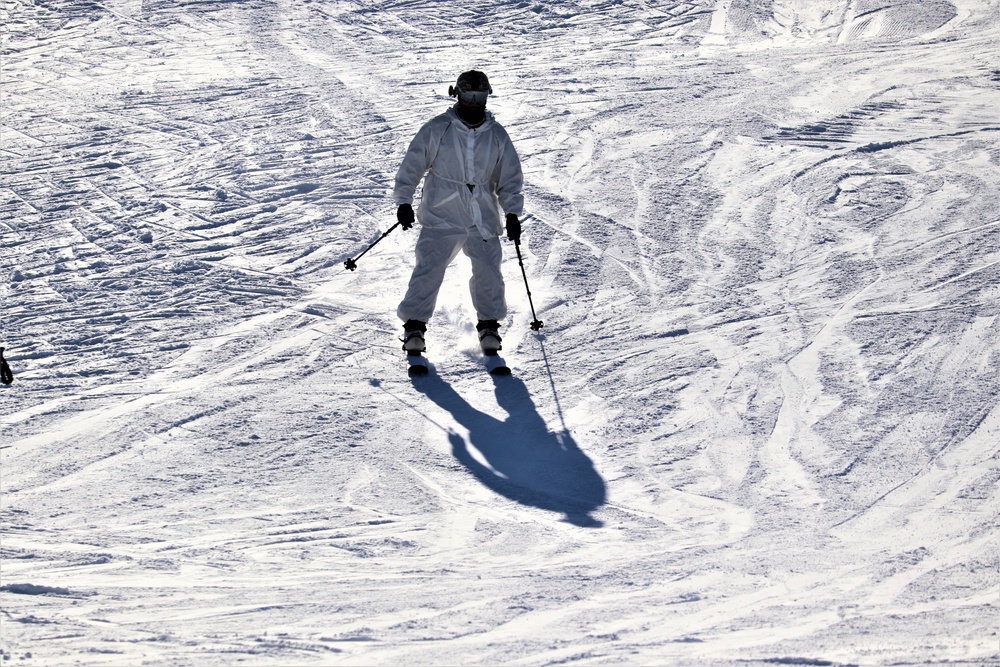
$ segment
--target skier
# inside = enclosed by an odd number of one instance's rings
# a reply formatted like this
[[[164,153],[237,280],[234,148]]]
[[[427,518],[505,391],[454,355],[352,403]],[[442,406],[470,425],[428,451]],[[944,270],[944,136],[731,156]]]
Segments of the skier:
[[[471,259],[472,273],[470,292],[478,318],[477,329],[483,352],[494,355],[501,348],[500,321],[506,316],[505,287],[501,271],[502,250],[499,238],[505,227],[508,239],[517,243],[520,237],[520,217],[523,207],[522,172],[519,158],[506,131],[486,109],[487,97],[493,92],[485,73],[473,70],[462,73],[448,95],[458,98],[454,106],[424,124],[412,140],[396,176],[394,193],[398,221],[405,231],[418,219],[421,227],[415,250],[416,262],[405,295],[396,312],[404,324],[403,350],[417,355],[425,349],[424,334],[434,309],[446,268],[461,250]],[[412,207],[414,192],[423,179],[422,199],[415,215]],[[500,214],[505,213],[505,226]]]

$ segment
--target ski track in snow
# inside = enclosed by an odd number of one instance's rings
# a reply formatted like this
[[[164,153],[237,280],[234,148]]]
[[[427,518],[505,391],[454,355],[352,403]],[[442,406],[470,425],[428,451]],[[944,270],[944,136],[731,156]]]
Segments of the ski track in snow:
[[[585,664],[766,665],[999,664],[997,527],[1000,433],[1000,117],[1000,6],[986,0],[715,1],[393,2],[302,0],[215,2],[11,0],[3,6],[0,119],[0,338],[16,380],[0,390],[2,493],[0,656],[4,664]],[[422,122],[448,105],[444,92],[458,72],[486,69],[497,92],[491,104],[521,153],[526,175],[525,264],[543,330],[536,335],[512,247],[504,260],[512,312],[504,328],[504,353],[515,375],[491,379],[478,357],[462,262],[451,269],[428,338],[432,375],[406,379],[394,310],[409,274],[414,236],[397,230],[347,272],[343,266],[392,224],[391,184],[405,146]]]

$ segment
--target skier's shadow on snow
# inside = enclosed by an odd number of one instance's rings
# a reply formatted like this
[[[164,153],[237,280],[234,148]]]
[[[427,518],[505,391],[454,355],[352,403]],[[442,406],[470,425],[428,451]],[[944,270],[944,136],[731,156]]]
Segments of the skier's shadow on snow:
[[[508,418],[501,420],[477,410],[440,377],[433,373],[414,382],[415,388],[451,414],[469,433],[468,443],[460,434],[453,431],[448,436],[457,460],[488,488],[518,503],[564,514],[566,522],[585,527],[601,527],[602,523],[590,514],[605,503],[606,496],[605,483],[590,460],[579,448],[569,432],[551,432],[539,414],[524,383],[514,376],[494,377],[495,393],[499,406],[508,413]],[[477,457],[471,447],[481,455]]]

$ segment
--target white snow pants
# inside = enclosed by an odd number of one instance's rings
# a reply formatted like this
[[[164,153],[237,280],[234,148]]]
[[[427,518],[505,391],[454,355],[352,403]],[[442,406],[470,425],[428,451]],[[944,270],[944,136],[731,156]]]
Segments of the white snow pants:
[[[459,229],[422,227],[415,248],[416,263],[405,295],[397,310],[397,314],[402,321],[413,319],[426,323],[432,316],[447,266],[451,263],[461,250],[471,259],[472,271],[470,289],[473,305],[480,320],[502,320],[506,315],[505,287],[501,271],[502,249],[499,236],[484,240],[476,228]]]

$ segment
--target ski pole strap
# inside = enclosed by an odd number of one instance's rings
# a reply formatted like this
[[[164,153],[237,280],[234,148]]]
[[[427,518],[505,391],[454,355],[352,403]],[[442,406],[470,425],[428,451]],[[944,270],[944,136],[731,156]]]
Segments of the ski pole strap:
[[[3,356],[4,347],[0,347],[0,381],[5,385],[10,385],[13,381],[13,374],[9,365]]]

